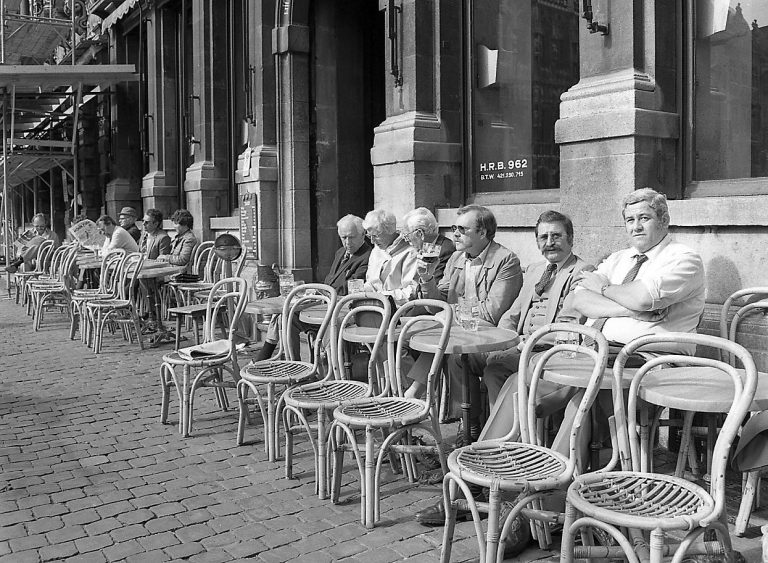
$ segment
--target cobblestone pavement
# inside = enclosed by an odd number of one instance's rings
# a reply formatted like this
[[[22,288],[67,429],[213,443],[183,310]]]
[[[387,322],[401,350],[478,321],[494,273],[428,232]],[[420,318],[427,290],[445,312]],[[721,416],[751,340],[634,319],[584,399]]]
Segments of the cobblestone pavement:
[[[357,477],[349,464],[340,505],[318,500],[314,493],[312,457],[305,440],[300,438],[294,480],[285,480],[283,464],[266,461],[260,424],[247,430],[248,445],[236,447],[237,412],[218,410],[211,390],[203,390],[196,399],[194,436],[184,439],[177,433],[177,400],[172,400],[169,426],[159,423],[160,392],[157,375],[163,350],[143,350],[113,335],[106,335],[102,355],[95,355],[78,341],[67,340],[67,321],[57,313],[47,314],[40,332],[34,333],[22,308],[5,299],[0,300],[0,378],[0,563],[134,561],[144,563],[163,561],[217,562],[240,560],[274,562],[289,561],[363,561],[370,563],[400,560],[438,561],[443,528],[427,529],[413,522],[411,514],[440,498],[439,486],[411,485],[402,476],[387,475],[383,487],[380,525],[370,531],[361,526]],[[452,561],[469,561],[477,558],[471,523],[458,524]],[[530,548],[517,561],[551,561],[556,553]],[[749,545],[755,548],[749,555],[759,554],[753,528]]]

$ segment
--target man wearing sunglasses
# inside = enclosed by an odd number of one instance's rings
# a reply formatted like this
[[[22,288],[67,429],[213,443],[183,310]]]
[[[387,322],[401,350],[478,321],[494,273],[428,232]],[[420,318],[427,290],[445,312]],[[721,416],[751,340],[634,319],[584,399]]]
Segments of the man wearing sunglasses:
[[[518,257],[511,251],[493,240],[496,232],[497,222],[492,212],[484,206],[468,205],[457,210],[456,224],[451,227],[456,250],[447,263],[443,277],[438,282],[435,276],[437,263],[428,263],[422,260],[417,261],[419,290],[424,298],[443,300],[453,304],[458,302],[459,297],[468,298],[478,298],[481,322],[488,325],[497,325],[502,315],[512,304],[520,292],[523,276]],[[429,358],[423,353],[408,375],[413,381],[405,396],[416,397],[424,394]],[[470,390],[472,402],[479,402],[479,380]]]
[[[422,250],[425,243],[431,243],[439,247],[439,254],[433,274],[435,280],[439,282],[443,275],[447,262],[456,250],[454,242],[438,232],[437,220],[432,212],[424,207],[419,207],[407,213],[402,219],[403,229],[401,235],[419,254]]]

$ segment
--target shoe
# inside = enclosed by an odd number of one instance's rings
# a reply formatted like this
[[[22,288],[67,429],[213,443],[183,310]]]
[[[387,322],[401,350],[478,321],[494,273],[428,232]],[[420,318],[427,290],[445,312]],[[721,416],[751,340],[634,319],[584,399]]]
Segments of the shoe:
[[[504,559],[508,559],[516,556],[525,550],[530,543],[532,539],[529,522],[523,517],[518,515],[512,523],[504,542]],[[503,502],[501,508],[499,516],[499,524],[500,528],[513,508],[512,503],[507,502]]]
[[[445,523],[445,512],[443,500],[441,499],[431,506],[416,513],[415,518],[416,522],[424,526],[432,527],[439,526],[443,526]],[[471,519],[471,511],[458,509],[456,518],[457,522],[465,521]]]

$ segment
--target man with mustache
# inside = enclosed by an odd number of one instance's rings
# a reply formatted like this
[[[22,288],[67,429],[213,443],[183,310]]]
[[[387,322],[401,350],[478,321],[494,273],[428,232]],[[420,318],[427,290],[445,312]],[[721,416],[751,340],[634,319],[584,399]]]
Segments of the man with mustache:
[[[542,326],[555,321],[578,322],[585,318],[577,312],[563,307],[565,299],[570,292],[577,274],[594,268],[572,253],[574,227],[568,216],[551,210],[541,214],[536,224],[535,231],[537,245],[545,260],[531,265],[527,268],[520,293],[510,307],[501,317],[497,326],[517,331],[523,340]],[[447,359],[449,372],[458,376],[465,370],[485,381],[492,413],[481,434],[481,439],[500,438],[512,428],[516,408],[513,397],[517,389],[517,372],[523,341],[518,346],[498,352],[465,355],[463,362],[461,356],[451,356]],[[564,407],[572,392],[568,389],[541,381],[539,399],[550,410]],[[445,517],[442,498],[438,503],[418,513],[415,519],[423,525],[443,525]],[[472,403],[470,414],[470,420],[479,420],[480,404]]]

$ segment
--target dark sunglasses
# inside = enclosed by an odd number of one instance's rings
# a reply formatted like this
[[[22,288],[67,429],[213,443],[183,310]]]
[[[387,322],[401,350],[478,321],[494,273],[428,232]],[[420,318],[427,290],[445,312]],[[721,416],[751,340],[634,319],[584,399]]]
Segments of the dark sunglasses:
[[[467,231],[471,231],[473,229],[470,227],[466,227],[458,225],[451,225],[451,231],[454,233],[458,231],[461,235],[464,235]]]

